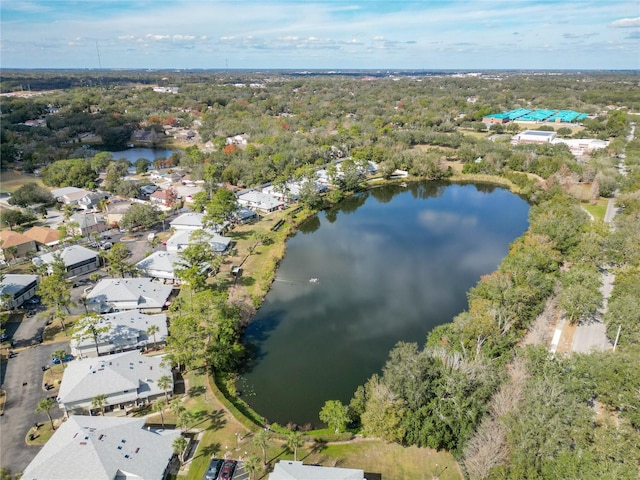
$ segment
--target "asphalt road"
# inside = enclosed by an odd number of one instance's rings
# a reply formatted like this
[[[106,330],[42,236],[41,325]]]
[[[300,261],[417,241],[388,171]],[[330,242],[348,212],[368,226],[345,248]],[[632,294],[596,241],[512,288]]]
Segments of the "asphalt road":
[[[603,302],[602,311],[593,318],[588,321],[581,321],[575,332],[572,347],[572,352],[583,353],[589,353],[593,351],[603,351],[613,348],[606,334],[606,328],[602,321],[602,318],[607,308],[609,298],[612,292],[615,275],[607,271],[602,271],[602,284],[600,290],[603,296]]]
[[[35,422],[49,421],[45,413],[35,414],[37,403],[51,393],[46,393],[42,388],[43,373],[41,367],[52,362],[51,354],[58,349],[68,347],[68,341],[49,344],[39,344],[37,337],[45,321],[37,317],[32,317],[17,325],[10,323],[8,329],[13,335],[15,356],[9,359],[2,372],[2,387],[7,393],[4,415],[0,419],[0,465],[10,469],[13,473],[22,472],[39,451],[40,447],[26,446],[25,441],[26,435]],[[62,417],[62,410],[55,408],[51,412],[53,418]]]

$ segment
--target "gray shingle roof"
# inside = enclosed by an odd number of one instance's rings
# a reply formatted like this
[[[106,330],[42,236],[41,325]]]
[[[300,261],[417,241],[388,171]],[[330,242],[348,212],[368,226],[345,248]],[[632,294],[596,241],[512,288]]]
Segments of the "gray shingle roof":
[[[54,254],[59,253],[64,264],[68,267],[84,261],[94,259],[97,257],[97,252],[79,245],[73,245],[54,252],[50,252],[33,259],[34,264],[43,264],[41,263],[50,264],[54,262]]]
[[[165,375],[171,377],[171,368],[161,366],[162,356],[151,357],[142,355],[138,350],[133,351],[93,358],[79,359],[68,363],[64,371],[57,399],[59,403],[67,405],[86,402],[90,405],[92,399],[98,395],[106,395],[109,404],[132,402],[136,399],[152,397],[165,393],[157,385],[158,379]],[[117,401],[111,402],[109,396],[117,397]]]
[[[360,469],[354,469],[330,467],[326,467],[311,465],[304,465],[299,461],[286,461],[280,460],[275,466],[274,470],[269,476],[269,480],[365,480],[364,471]]]
[[[121,312],[101,315],[97,328],[108,327],[109,330],[98,335],[98,346],[100,353],[108,353],[113,350],[141,347],[153,343],[154,339],[146,333],[150,325],[156,325],[159,329],[155,335],[156,341],[160,342],[164,340],[168,334],[166,313],[151,315],[142,313],[137,310],[128,310]],[[84,350],[91,349],[91,354],[95,354],[95,344],[93,338],[83,338],[80,334],[77,339],[71,339],[71,347],[78,355],[77,348]]]
[[[0,283],[0,295],[13,295],[19,292],[32,283],[38,280],[38,275],[22,274],[6,274],[3,279]]]
[[[155,309],[163,307],[172,291],[172,286],[155,283],[149,278],[129,278],[125,279],[109,278],[100,281],[87,296],[88,302],[95,304],[106,303],[118,309],[134,309],[138,308],[147,309]]]
[[[123,418],[96,416],[74,416],[64,422],[24,471],[23,480],[36,480],[115,480],[121,478],[136,478],[142,480],[163,478],[164,472],[173,454],[172,442],[180,435],[179,431],[173,430],[151,431],[144,429],[144,419]]]

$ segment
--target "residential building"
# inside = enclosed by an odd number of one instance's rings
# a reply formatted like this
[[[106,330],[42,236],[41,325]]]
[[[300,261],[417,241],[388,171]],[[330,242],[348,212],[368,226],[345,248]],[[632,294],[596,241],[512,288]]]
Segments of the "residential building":
[[[157,190],[150,195],[149,196],[149,200],[152,204],[160,206],[160,207],[169,208],[174,206],[178,198],[178,194],[176,192],[174,188],[168,188],[164,190]]]
[[[173,392],[173,378],[170,366],[163,366],[163,356],[144,356],[138,350],[93,358],[76,359],[66,364],[56,401],[67,416],[73,413],[89,413],[96,410],[91,401],[98,395],[105,395],[104,411],[125,414],[134,407],[144,405],[166,394],[158,385],[160,377],[167,377],[172,381],[167,392]]]
[[[97,324],[98,331],[106,327],[106,331],[99,333],[97,340],[97,353],[96,349],[96,342],[91,335],[77,335],[70,341],[71,352],[75,357],[82,358],[114,353],[137,349],[143,349],[154,344],[162,345],[165,341],[168,334],[167,317],[165,313],[147,315],[137,310],[129,310],[121,312],[101,315]],[[158,327],[155,335],[149,335],[148,330],[152,326]]]
[[[284,207],[284,202],[268,194],[253,190],[249,190],[242,193],[238,194],[237,198],[240,205],[265,213],[270,213]]]
[[[156,251],[139,262],[135,266],[140,272],[146,276],[154,279],[169,280],[173,282],[177,279],[175,272],[176,265],[182,263],[182,261],[178,255],[169,251]]]
[[[194,243],[194,231],[184,230],[178,230],[174,235],[167,240],[166,245],[167,252],[173,252],[175,253],[183,251],[188,246]],[[210,230],[202,230],[205,235],[203,238],[211,247],[214,252],[221,254],[227,251],[231,243],[231,238],[225,237],[220,235],[214,231]]]
[[[51,265],[55,260],[58,254],[66,267],[68,277],[70,277],[94,271],[100,267],[100,260],[96,251],[87,248],[79,245],[72,245],[58,251],[47,253],[33,259],[33,263],[37,266],[48,265],[47,270],[51,273]]]
[[[101,192],[90,192],[84,196],[77,201],[78,206],[86,210],[95,210],[98,204],[103,200],[108,200],[109,196],[107,193]]]
[[[72,234],[77,234],[88,237],[93,233],[100,233],[110,229],[103,215],[83,213],[75,213],[70,218],[70,222],[74,222],[78,224],[78,228],[70,228]]]
[[[133,202],[127,199],[112,199],[109,203],[107,207],[106,216],[107,223],[109,226],[116,225],[119,223],[124,215],[129,209]]]
[[[58,231],[47,227],[35,226],[24,232],[24,236],[25,236],[35,241],[37,248],[41,249],[45,247],[51,247],[57,245],[59,242],[59,237],[60,235]]]
[[[67,205],[73,205],[78,204],[79,200],[91,193],[90,191],[81,188],[73,187],[62,187],[64,188],[55,189],[51,191],[52,194],[56,200]]]
[[[114,310],[118,311],[138,309],[142,311],[153,313],[159,312],[166,306],[173,289],[171,285],[164,285],[153,282],[151,278],[107,278],[101,280],[86,296],[89,307],[94,311],[104,313]]]
[[[363,470],[357,469],[330,467],[326,467],[314,465],[304,465],[299,461],[281,460],[275,464],[273,472],[269,474],[269,480],[366,480]]]
[[[35,253],[37,250],[36,244],[34,240],[22,234],[10,230],[8,231],[0,231],[0,260],[8,261],[27,256],[30,253]]]
[[[134,479],[139,480],[157,480],[166,478],[169,472],[169,466],[173,456],[173,442],[181,435],[179,431],[171,429],[153,430],[145,427],[145,418],[131,418],[72,415],[59,427],[26,468],[22,476],[24,480],[84,480],[93,479],[116,480]]]
[[[5,274],[0,282],[0,304],[3,308],[10,309],[19,308],[26,301],[33,297],[36,292],[38,284],[38,276],[27,274]]]
[[[255,220],[259,219],[258,213],[246,207],[240,207],[235,211],[233,215],[235,219],[238,223],[248,223]]]
[[[170,227],[176,230],[188,230],[190,231],[202,229],[204,228],[204,214],[195,212],[188,212],[180,215],[170,222]]]

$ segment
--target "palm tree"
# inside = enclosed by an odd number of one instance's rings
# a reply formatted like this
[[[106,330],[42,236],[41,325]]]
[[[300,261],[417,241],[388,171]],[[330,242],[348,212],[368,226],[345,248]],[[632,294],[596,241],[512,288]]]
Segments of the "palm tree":
[[[301,447],[304,443],[303,438],[301,433],[297,431],[292,431],[289,435],[287,439],[287,446],[294,454],[294,461],[297,461],[297,449]]]
[[[57,350],[52,353],[52,357],[53,359],[57,359],[59,363],[62,367],[64,370],[65,366],[63,360],[63,359],[67,354],[66,350],[62,349],[58,349],[60,350]]]
[[[159,400],[154,403],[152,408],[153,412],[160,413],[162,426],[163,428],[165,427],[164,418],[164,411],[167,406],[167,402],[162,400]]]
[[[146,332],[148,335],[152,335],[154,340],[154,350],[157,348],[156,335],[159,331],[160,330],[158,326],[156,325],[150,325],[147,330]]]
[[[164,391],[166,399],[166,402],[169,402],[168,392],[171,388],[173,383],[171,378],[167,375],[163,375],[157,380],[158,387]]]
[[[103,412],[102,413],[104,417],[105,409],[104,411],[106,404],[107,406],[107,396],[103,394],[99,394],[92,399],[92,408],[95,409],[99,409]]]
[[[52,430],[55,430],[54,424],[51,415],[49,411],[57,405],[56,401],[52,397],[48,397],[38,402],[37,407],[35,410],[36,413],[42,413],[42,412],[46,413],[49,419],[51,424]]]
[[[186,449],[188,445],[188,441],[181,435],[175,439],[172,445],[174,453],[178,455],[181,465],[185,464],[184,463],[184,456],[186,452]]]
[[[254,439],[254,444],[260,448],[261,448],[263,455],[263,463],[266,467],[267,461],[266,455],[267,451],[267,447],[271,438],[271,432],[265,428],[265,429],[260,430],[255,434]]]
[[[254,455],[250,455],[244,462],[244,467],[246,471],[250,473],[252,480],[255,480],[255,476],[257,471],[259,467],[259,461],[260,461],[258,457]]]

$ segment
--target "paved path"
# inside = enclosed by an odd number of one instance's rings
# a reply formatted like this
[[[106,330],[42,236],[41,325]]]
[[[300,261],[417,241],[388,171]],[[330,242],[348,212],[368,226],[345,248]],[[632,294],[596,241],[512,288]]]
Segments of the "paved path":
[[[606,334],[606,329],[602,319],[607,310],[608,300],[611,295],[615,278],[614,274],[608,271],[602,271],[602,284],[600,290],[603,297],[603,303],[601,311],[592,319],[585,321],[583,320],[577,328],[574,337],[572,347],[572,351],[578,353],[588,353],[592,351],[601,351],[611,349],[612,345]]]
[[[22,472],[39,451],[40,447],[25,445],[25,436],[36,421],[41,422],[48,421],[46,414],[36,414],[35,410],[38,402],[48,395],[42,388],[43,373],[41,367],[52,362],[51,353],[58,349],[68,347],[68,341],[41,345],[37,341],[38,335],[44,325],[44,321],[35,316],[16,325],[10,323],[16,355],[3,365],[0,381],[7,395],[4,414],[0,419],[0,466],[8,468],[14,473]],[[51,412],[53,418],[62,417],[62,410],[55,408]]]

